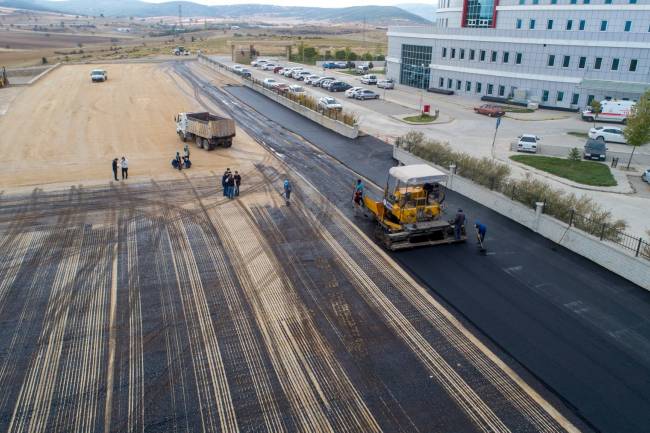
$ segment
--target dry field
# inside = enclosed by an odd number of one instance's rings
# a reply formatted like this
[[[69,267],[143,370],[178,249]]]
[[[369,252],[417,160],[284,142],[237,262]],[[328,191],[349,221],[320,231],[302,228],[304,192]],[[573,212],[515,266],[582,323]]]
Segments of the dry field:
[[[168,73],[168,67],[151,64],[113,64],[109,65],[84,65],[64,66],[54,71],[46,78],[21,92],[10,106],[6,114],[0,117],[0,128],[3,132],[0,151],[5,157],[5,168],[0,174],[0,188],[23,186],[45,186],[58,183],[81,184],[103,182],[111,179],[111,159],[125,155],[130,161],[130,181],[157,176],[181,176],[170,167],[170,161],[177,150],[182,150],[183,144],[175,133],[174,115],[179,112],[202,109],[183,86]],[[261,150],[241,133],[232,148],[207,152],[193,147],[193,173],[205,170],[216,170],[228,165],[236,158],[240,161],[258,159]],[[108,70],[109,80],[103,83],[91,83],[89,73],[95,66]]]

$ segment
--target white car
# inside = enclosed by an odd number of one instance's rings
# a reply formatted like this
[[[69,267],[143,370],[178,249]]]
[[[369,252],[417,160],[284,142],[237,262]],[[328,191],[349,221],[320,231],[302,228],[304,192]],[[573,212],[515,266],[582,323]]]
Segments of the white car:
[[[288,77],[292,77],[293,72],[302,70],[302,67],[293,67],[284,70],[283,74]]]
[[[518,137],[517,148],[517,152],[522,152],[537,153],[538,149],[538,142],[541,140],[538,136],[530,134],[524,134]]]
[[[267,88],[272,88],[275,83],[278,81],[273,78],[265,78],[263,81],[263,86]]]
[[[313,84],[313,82],[321,78],[320,76],[316,75],[310,75],[304,79],[304,83],[307,85],[309,85]]]
[[[91,71],[91,81],[94,82],[103,82],[107,80],[108,78],[107,73],[105,70],[99,69],[95,69]]]
[[[644,172],[641,176],[642,180],[646,182],[650,183],[650,168],[649,168],[644,171]]]
[[[308,71],[300,71],[292,74],[293,78],[297,80],[302,81],[309,76],[313,75],[313,73]]]
[[[394,89],[394,81],[391,79],[383,79],[377,81],[377,87],[379,88],[390,89]]]
[[[266,63],[260,68],[265,71],[272,70],[278,65],[276,65],[272,63]]]
[[[589,138],[603,141],[608,142],[613,142],[626,144],[627,142],[622,129],[617,127],[605,126],[601,126],[590,129],[588,134]]]
[[[342,104],[338,103],[336,99],[331,97],[321,97],[318,102],[318,106],[323,109],[328,110],[342,110]]]
[[[233,70],[236,71],[240,71],[244,68],[242,67],[244,66],[237,64],[233,66]]]
[[[320,78],[314,82],[312,82],[312,85],[316,87],[321,87],[323,82],[326,81],[336,80],[335,79],[335,77],[327,76]]]
[[[345,96],[349,98],[354,98],[356,92],[365,89],[362,87],[351,87],[351,88],[345,91]]]
[[[306,92],[303,86],[294,84],[289,86],[289,93],[296,95],[304,95]]]
[[[361,79],[361,83],[369,85],[372,84],[377,84],[377,76],[373,74],[365,74]]]
[[[371,90],[367,89],[364,89],[357,91],[354,96],[355,99],[360,100],[375,99],[379,99],[379,94]]]

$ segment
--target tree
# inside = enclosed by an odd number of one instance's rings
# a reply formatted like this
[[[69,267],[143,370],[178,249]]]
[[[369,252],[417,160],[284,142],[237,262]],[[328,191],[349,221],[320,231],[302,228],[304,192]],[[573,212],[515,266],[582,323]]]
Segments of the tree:
[[[594,99],[590,104],[591,112],[593,113],[594,127],[596,127],[596,121],[597,117],[602,111],[602,106],[599,100]]]
[[[48,62],[47,58],[46,57],[42,57],[42,64],[47,64]]]
[[[363,59],[361,60],[369,61],[373,60],[373,57],[371,53],[367,52],[363,54],[361,58]]]
[[[570,150],[568,154],[568,159],[572,161],[580,161],[581,159],[581,155],[579,150],[577,150],[579,149],[575,147],[571,149]]]
[[[632,146],[632,151],[626,168],[629,169],[633,156],[635,148],[644,144],[650,141],[650,88],[641,97],[634,107],[633,107],[631,115],[627,118],[626,126],[624,130],[624,134],[628,144]]]
[[[350,61],[356,61],[358,59],[358,55],[354,52],[350,51],[347,59]]]
[[[344,50],[339,50],[335,51],[335,59],[338,60],[345,60],[346,58],[346,51]]]
[[[310,60],[316,57],[317,53],[317,52],[316,48],[312,47],[305,47],[303,51],[305,59],[310,59]]]

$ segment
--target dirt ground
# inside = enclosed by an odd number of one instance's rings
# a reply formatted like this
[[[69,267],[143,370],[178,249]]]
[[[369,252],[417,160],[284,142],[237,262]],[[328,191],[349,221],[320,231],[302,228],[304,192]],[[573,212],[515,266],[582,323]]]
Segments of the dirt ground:
[[[61,184],[90,184],[107,182],[112,178],[111,159],[125,155],[129,161],[130,180],[155,177],[179,177],[183,175],[171,169],[170,162],[176,151],[182,150],[183,144],[175,133],[174,114],[183,111],[204,110],[193,97],[192,91],[173,75],[169,67],[155,64],[112,64],[108,65],[78,65],[61,67],[34,85],[22,91],[13,101],[4,116],[0,116],[0,126],[3,136],[0,146],[0,152],[4,157],[4,169],[0,173],[0,188],[39,186],[47,188]],[[251,164],[263,158],[264,154],[260,147],[239,130],[232,148],[209,152],[199,149],[190,142],[193,166],[188,175],[209,171],[218,172],[229,166]],[[89,76],[90,70],[98,67],[108,70],[109,81],[102,83],[92,83]]]

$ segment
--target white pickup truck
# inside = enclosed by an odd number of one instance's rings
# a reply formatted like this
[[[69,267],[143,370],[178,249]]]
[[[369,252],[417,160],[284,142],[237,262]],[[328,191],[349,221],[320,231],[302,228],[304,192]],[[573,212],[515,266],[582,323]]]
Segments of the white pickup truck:
[[[92,82],[103,82],[107,80],[108,78],[107,73],[105,70],[99,69],[95,69],[91,71],[91,78]]]

